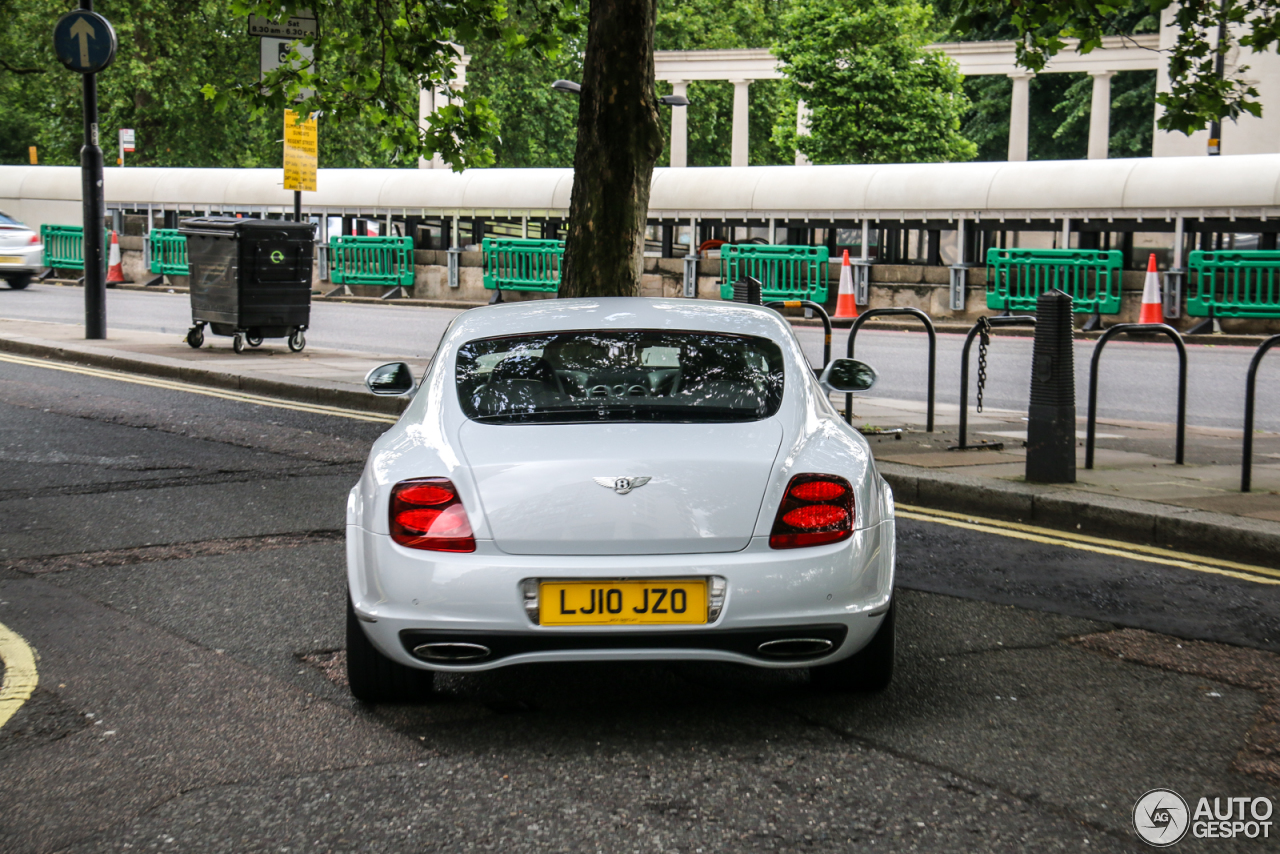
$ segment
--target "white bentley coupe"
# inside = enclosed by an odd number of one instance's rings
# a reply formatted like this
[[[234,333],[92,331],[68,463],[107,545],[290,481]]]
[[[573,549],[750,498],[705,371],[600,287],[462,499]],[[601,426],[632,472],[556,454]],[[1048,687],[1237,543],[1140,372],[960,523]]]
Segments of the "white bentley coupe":
[[[348,605],[347,663],[351,692],[363,702],[407,700],[429,693],[434,672],[471,672],[534,662],[641,660],[720,661],[770,668],[809,668],[814,683],[843,690],[876,690],[890,683],[894,654],[894,506],[890,489],[878,473],[866,441],[833,410],[828,394],[865,390],[876,378],[870,367],[854,360],[834,359],[816,378],[788,322],[772,309],[739,303],[663,299],[607,298],[533,301],[472,309],[449,327],[419,387],[403,362],[376,367],[366,381],[373,393],[414,396],[398,423],[376,442],[347,504]]]

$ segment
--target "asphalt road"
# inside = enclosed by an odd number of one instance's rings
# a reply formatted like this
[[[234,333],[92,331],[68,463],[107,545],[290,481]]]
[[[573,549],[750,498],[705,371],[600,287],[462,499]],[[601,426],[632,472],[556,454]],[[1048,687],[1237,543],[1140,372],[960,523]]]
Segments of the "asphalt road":
[[[1278,587],[907,519],[900,522],[899,671],[892,688],[877,696],[830,696],[810,691],[804,673],[760,673],[728,666],[656,664],[532,667],[440,680],[445,698],[422,706],[363,707],[325,674],[343,646],[342,502],[381,426],[0,362],[0,622],[24,636],[39,654],[40,687],[0,734],[0,851],[267,851],[1132,851],[1142,849],[1130,827],[1132,803],[1151,787],[1168,786],[1188,797],[1280,797],[1280,790],[1242,765],[1268,744],[1266,694],[1237,673],[1138,663],[1200,647],[1187,641],[1113,631],[1118,624],[1238,644],[1205,653],[1242,667],[1280,639]],[[1186,839],[1178,850],[1263,852],[1270,841]]]
[[[330,303],[315,304],[307,338],[313,346],[379,353],[389,357],[428,358],[457,311],[406,306]],[[1108,344],[1100,367],[1099,410],[1100,418],[1171,423],[1175,415],[1177,360],[1173,344],[1156,341],[1135,342],[1121,339]],[[1245,377],[1253,348],[1196,345],[1188,348],[1188,424],[1239,429],[1243,419]],[[878,397],[924,401],[926,397],[926,337],[921,333],[876,331],[869,327],[859,333],[856,354],[879,370],[880,380],[873,394]],[[108,292],[108,328],[169,332],[181,337],[191,325],[187,295],[113,290]],[[991,344],[985,402],[989,407],[1026,411],[1032,343],[1030,338],[996,337]],[[35,285],[20,293],[0,288],[0,317],[71,323],[83,323],[83,292],[77,288]],[[959,403],[959,369],[963,335],[942,335],[938,337],[937,401],[952,404]],[[1267,392],[1280,385],[1280,357],[1272,356],[1259,371],[1256,429],[1280,431],[1280,395]],[[1084,340],[1074,345],[1078,411],[1083,416],[1087,398],[1089,363],[1095,344]],[[796,330],[813,364],[822,358],[822,330],[800,326]],[[976,401],[977,343],[971,355],[970,406]],[[844,355],[848,333],[839,329],[835,334],[834,355]]]

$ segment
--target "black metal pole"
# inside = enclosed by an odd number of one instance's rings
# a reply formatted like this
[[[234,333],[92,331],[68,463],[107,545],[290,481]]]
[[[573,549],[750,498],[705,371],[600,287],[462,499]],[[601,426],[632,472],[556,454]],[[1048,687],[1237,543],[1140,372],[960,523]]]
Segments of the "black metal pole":
[[[1254,354],[1248,370],[1246,388],[1242,458],[1241,491],[1246,493],[1251,491],[1251,474],[1256,382],[1256,375],[1263,357],[1272,347],[1280,343],[1280,335],[1273,335],[1262,343]]]
[[[103,182],[103,155],[98,143],[98,122],[96,74],[83,74],[83,92],[84,144],[81,150],[85,317],[85,339],[106,339],[105,263],[103,233],[104,205]],[[81,0],[80,8],[92,12],[92,0]]]
[[[1227,0],[1221,0],[1219,11],[1218,39],[1216,47],[1215,68],[1215,75],[1220,83],[1225,78],[1225,53],[1222,48],[1227,36]],[[1208,149],[1206,153],[1210,156],[1219,156],[1221,152],[1221,118],[1217,118],[1210,123]]]
[[[301,222],[301,191],[294,190],[294,222]]]

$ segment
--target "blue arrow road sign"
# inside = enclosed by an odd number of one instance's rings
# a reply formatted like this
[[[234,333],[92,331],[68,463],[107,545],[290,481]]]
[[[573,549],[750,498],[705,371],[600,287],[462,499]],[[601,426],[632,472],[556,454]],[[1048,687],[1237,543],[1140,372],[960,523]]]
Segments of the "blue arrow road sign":
[[[117,39],[113,29],[107,20],[95,12],[84,10],[74,10],[61,17],[55,26],[54,33],[55,53],[64,66],[71,70],[84,74],[97,73],[111,64],[117,50]]]

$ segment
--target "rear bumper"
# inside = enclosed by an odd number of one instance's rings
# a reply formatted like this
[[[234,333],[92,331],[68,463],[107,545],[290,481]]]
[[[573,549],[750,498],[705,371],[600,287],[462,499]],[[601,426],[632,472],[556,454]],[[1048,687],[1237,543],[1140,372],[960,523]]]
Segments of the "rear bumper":
[[[43,258],[43,246],[35,245],[30,247],[14,248],[0,248],[0,259],[11,258],[16,258],[18,261],[10,261],[0,260],[0,276],[36,273],[44,271]]]
[[[715,554],[630,556],[513,556],[500,553],[489,543],[478,541],[476,554],[455,555],[409,550],[357,526],[348,526],[348,582],[353,604],[368,637],[384,655],[408,666],[441,671],[477,671],[530,662],[630,660],[703,660],[733,662],[768,668],[800,667],[835,661],[856,653],[872,638],[889,605],[894,577],[894,524],[891,518],[831,546],[781,551],[769,549],[767,538],[757,538],[741,552]],[[522,589],[525,579],[651,579],[655,578],[723,577],[727,583],[723,607],[713,623],[683,626],[551,627],[535,624],[524,608]],[[466,644],[485,650],[469,658],[446,660],[413,651],[429,644]],[[776,655],[760,651],[761,643],[795,639],[828,640],[830,647],[773,645]]]

